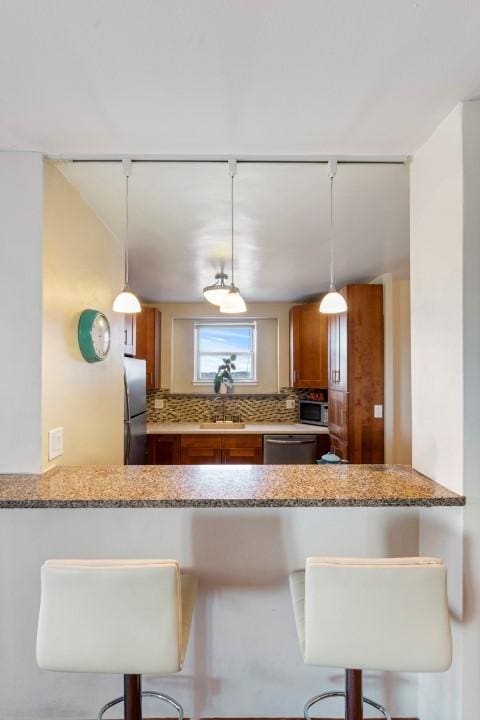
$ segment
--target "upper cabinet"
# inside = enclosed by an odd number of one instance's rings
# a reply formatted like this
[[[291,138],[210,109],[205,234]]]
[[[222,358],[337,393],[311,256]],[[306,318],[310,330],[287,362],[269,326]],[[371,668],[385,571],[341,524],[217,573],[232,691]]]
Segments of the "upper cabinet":
[[[384,463],[384,423],[383,419],[384,393],[384,339],[383,316],[383,287],[379,285],[349,285],[341,291],[347,302],[347,312],[328,316],[329,404],[329,430],[332,444],[336,447],[339,455],[353,463]]]
[[[161,314],[156,308],[143,306],[139,314],[125,315],[124,346],[124,354],[146,360],[146,386],[148,391],[161,388]]]
[[[297,388],[328,388],[328,317],[319,312],[319,304],[316,302],[294,306],[290,311],[290,378],[291,386]]]

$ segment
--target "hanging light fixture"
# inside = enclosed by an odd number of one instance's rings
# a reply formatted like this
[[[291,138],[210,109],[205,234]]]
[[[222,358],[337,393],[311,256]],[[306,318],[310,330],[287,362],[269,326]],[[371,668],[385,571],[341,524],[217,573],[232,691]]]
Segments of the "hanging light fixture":
[[[220,312],[224,313],[233,314],[241,313],[245,312],[247,308],[238,288],[234,285],[234,179],[236,175],[237,168],[237,164],[235,160],[230,160],[228,164],[231,180],[231,283],[227,293],[222,300],[220,307]]]
[[[212,285],[208,286],[203,289],[203,294],[206,300],[216,306],[220,306],[225,297],[229,292],[229,287],[225,284],[225,280],[229,278],[223,271],[216,274],[215,277],[216,282]]]
[[[126,159],[122,161],[123,171],[126,179],[125,200],[125,255],[124,262],[125,282],[123,290],[116,297],[113,304],[113,310],[120,313],[131,314],[141,312],[141,306],[139,300],[130,289],[128,281],[129,279],[128,253],[129,241],[129,209],[128,205],[129,185],[129,178],[131,174],[131,159]]]
[[[348,309],[345,299],[336,289],[334,281],[334,243],[333,220],[333,184],[337,169],[337,161],[329,161],[328,166],[328,171],[330,182],[330,285],[329,292],[324,296],[319,305],[319,312],[327,314],[336,314],[344,312]]]

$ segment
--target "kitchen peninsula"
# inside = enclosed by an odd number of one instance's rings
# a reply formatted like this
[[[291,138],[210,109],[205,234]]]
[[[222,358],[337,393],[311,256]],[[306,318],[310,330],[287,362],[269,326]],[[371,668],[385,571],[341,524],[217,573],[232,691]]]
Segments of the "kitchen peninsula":
[[[176,558],[184,569],[198,576],[199,588],[184,672],[180,676],[145,677],[145,689],[159,689],[178,698],[190,717],[268,717],[299,717],[304,701],[320,688],[342,683],[341,673],[332,681],[329,669],[305,668],[298,648],[288,586],[288,574],[304,565],[306,557],[314,555],[375,556],[410,556],[419,554],[419,519],[421,512],[434,518],[462,513],[465,499],[405,465],[341,465],[139,466],[60,466],[40,475],[0,475],[0,564],[2,579],[0,630],[4,648],[16,648],[14,653],[4,652],[0,667],[7,692],[2,699],[4,717],[58,720],[93,717],[106,698],[118,695],[118,676],[67,675],[59,683],[56,674],[41,672],[36,666],[34,653],[40,586],[40,567],[47,558]],[[418,693],[418,676],[397,674],[388,678],[380,674],[367,678],[368,690],[381,702],[387,700],[396,717],[411,717]],[[19,677],[31,690],[19,700],[16,689]]]
[[[42,475],[0,475],[0,508],[69,508],[180,507],[204,508],[213,507],[304,507],[447,506],[462,506],[466,499],[438,484],[406,465],[278,465],[263,466],[249,465],[237,466],[233,472],[230,466],[68,466],[56,468]]]

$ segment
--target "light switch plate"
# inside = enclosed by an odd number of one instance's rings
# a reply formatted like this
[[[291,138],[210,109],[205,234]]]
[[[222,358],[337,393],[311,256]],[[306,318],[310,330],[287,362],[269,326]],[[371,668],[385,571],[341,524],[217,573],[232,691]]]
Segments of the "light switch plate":
[[[167,400],[163,399],[158,399],[157,397],[154,401],[154,405],[155,409],[165,409]]]
[[[48,459],[51,460],[63,454],[63,427],[58,427],[48,431]]]
[[[293,398],[290,398],[286,399],[286,409],[295,409],[295,399]]]
[[[383,405],[374,405],[374,418],[380,419],[383,418]]]

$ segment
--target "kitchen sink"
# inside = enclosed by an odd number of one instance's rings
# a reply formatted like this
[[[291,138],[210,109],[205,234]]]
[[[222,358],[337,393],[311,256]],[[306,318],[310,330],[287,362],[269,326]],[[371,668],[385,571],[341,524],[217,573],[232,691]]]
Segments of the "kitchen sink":
[[[220,420],[221,421],[205,422],[200,424],[200,429],[216,429],[220,428],[225,429],[245,429],[245,423],[236,421]]]

